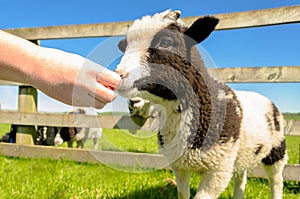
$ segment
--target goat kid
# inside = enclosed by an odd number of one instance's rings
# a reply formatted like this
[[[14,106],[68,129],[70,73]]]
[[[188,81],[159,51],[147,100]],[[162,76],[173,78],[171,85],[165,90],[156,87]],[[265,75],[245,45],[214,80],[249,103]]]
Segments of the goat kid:
[[[69,148],[73,148],[73,143],[76,142],[76,147],[82,149],[87,140],[92,140],[93,142],[94,150],[98,150],[98,140],[102,135],[102,128],[91,128],[71,127],[62,127],[55,137],[54,140],[55,145],[60,145],[64,142],[67,142]],[[71,114],[86,114],[85,110],[81,108],[78,108],[74,110],[67,113]]]
[[[158,139],[159,150],[169,161],[176,177],[178,197],[186,199],[190,197],[190,188],[189,181],[191,172],[201,173],[202,177],[195,198],[216,198],[224,191],[232,177],[234,178],[234,198],[243,198],[247,177],[247,171],[258,164],[262,164],[268,175],[272,198],[277,199],[282,198],[283,180],[282,173],[287,160],[287,154],[285,144],[283,118],[274,104],[268,99],[257,93],[242,91],[235,91],[222,82],[217,81],[210,76],[195,45],[206,39],[214,29],[219,20],[211,16],[201,17],[188,27],[179,19],[180,11],[172,11],[167,11],[135,20],[133,24],[129,29],[125,39],[119,42],[119,48],[125,53],[116,69],[122,78],[122,83],[118,90],[120,94],[130,99],[130,108],[132,113],[145,117],[149,117],[154,113],[159,116]]]

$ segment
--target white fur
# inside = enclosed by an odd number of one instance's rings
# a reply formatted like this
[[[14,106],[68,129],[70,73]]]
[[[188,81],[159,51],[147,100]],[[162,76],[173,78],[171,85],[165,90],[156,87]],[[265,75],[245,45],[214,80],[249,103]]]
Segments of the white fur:
[[[203,173],[202,182],[200,183],[198,191],[195,198],[217,198],[227,186],[231,178],[234,177],[234,198],[243,198],[246,184],[247,170],[252,168],[261,163],[261,159],[267,155],[273,147],[278,145],[283,139],[283,131],[278,133],[271,134],[264,117],[270,110],[271,101],[263,96],[253,92],[235,91],[236,94],[241,103],[243,110],[243,116],[240,138],[235,142],[230,142],[221,145],[217,144],[208,151],[194,150],[187,150],[188,144],[186,141],[191,132],[187,131],[189,125],[192,118],[192,111],[188,109],[182,113],[180,119],[174,112],[177,104],[167,103],[167,101],[154,96],[148,93],[138,93],[143,96],[152,103],[150,110],[159,110],[155,107],[164,107],[163,113],[158,116],[162,117],[163,125],[160,124],[161,135],[165,136],[166,145],[159,150],[171,163],[176,179],[179,198],[189,198],[189,179],[191,172]],[[281,198],[282,194],[282,170],[287,161],[287,154],[284,159],[279,161],[271,166],[265,166],[270,182],[272,198]],[[258,155],[253,154],[253,149],[261,144],[264,146]],[[151,111],[143,113],[150,115]],[[177,132],[175,135],[169,132]]]
[[[252,149],[258,145],[263,143],[264,147],[263,150],[267,153],[274,147],[279,145],[284,138],[284,132],[276,133],[270,133],[269,130],[268,125],[265,121],[265,115],[269,112],[271,104],[270,100],[265,97],[254,92],[236,91],[236,94],[242,105],[243,111],[243,116],[240,140],[243,143],[240,147],[240,153],[242,153],[239,158],[239,167],[243,168],[247,165],[254,165],[260,161],[261,159],[265,157],[265,154],[263,153],[255,158],[253,157],[254,155],[250,149]],[[283,123],[283,117],[281,121]]]
[[[138,91],[133,87],[133,82],[143,76],[147,76],[148,72],[143,69],[145,68],[141,66],[142,61],[138,58],[143,57],[145,57],[145,52],[134,50],[131,51],[129,50],[125,52],[124,59],[123,58],[117,67],[117,70],[121,71],[129,75],[128,76],[128,77],[123,79],[122,84],[119,89],[118,92],[122,95],[126,97],[130,97],[132,95]]]
[[[127,42],[128,43],[125,54],[116,68],[117,71],[121,71],[129,75],[123,80],[119,90],[118,91],[120,94],[126,97],[130,97],[132,95],[137,92],[135,88],[131,88],[134,81],[143,77],[149,76],[149,70],[146,65],[147,65],[146,59],[148,55],[147,50],[149,48],[151,40],[155,34],[163,28],[166,27],[172,23],[176,22],[178,25],[183,26],[183,23],[179,20],[174,21],[174,19],[165,18],[166,15],[170,13],[170,10],[151,16],[144,16],[141,20],[136,20],[130,28],[128,33]],[[143,26],[143,29],[140,27]]]

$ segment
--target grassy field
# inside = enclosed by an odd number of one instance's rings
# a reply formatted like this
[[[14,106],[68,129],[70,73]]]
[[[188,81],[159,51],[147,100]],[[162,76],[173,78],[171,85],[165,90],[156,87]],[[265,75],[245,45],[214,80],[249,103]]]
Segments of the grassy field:
[[[8,124],[0,124],[0,137],[2,137],[5,133],[10,131],[10,125]]]
[[[299,120],[300,120],[300,113],[284,113],[283,116],[284,114],[284,118],[288,120],[288,119]]]
[[[34,198],[38,199],[47,198],[92,198],[126,198],[130,199],[135,198],[140,199],[176,198],[176,187],[170,181],[175,178],[170,170],[158,170],[150,172],[140,173],[133,173],[123,172],[98,164],[86,164],[67,161],[55,161],[47,159],[33,159],[11,158],[0,156],[0,163],[1,167],[0,174],[0,194],[2,199],[17,198]],[[246,191],[246,198],[260,199],[269,198],[269,191],[267,181],[262,179],[249,179]],[[286,182],[284,190],[284,198],[295,199],[299,197],[299,190],[297,193],[297,184],[294,182]],[[193,174],[191,181],[191,193],[194,194],[197,189],[197,185],[201,178]],[[232,198],[233,187],[232,182],[221,197],[222,199]]]
[[[170,170],[162,170],[144,171],[137,168],[135,172],[124,172],[101,164],[79,163],[71,161],[62,160],[58,161],[47,159],[35,159],[13,158],[0,156],[0,198],[6,199],[15,198],[33,199],[54,198],[91,199],[96,198],[111,199],[144,199],[177,198],[176,186],[172,183],[174,176]],[[105,129],[99,145],[102,150],[107,150],[157,153],[156,136],[150,132],[139,131],[133,135],[128,131],[118,130],[111,130]],[[250,178],[248,182],[246,190],[246,198],[261,199],[270,198],[268,184],[267,180]],[[287,136],[287,145],[290,158],[289,163],[299,163],[299,149],[300,137],[294,136]],[[284,198],[289,199],[293,199],[300,198],[300,192],[298,188],[297,182],[292,182],[286,181],[284,188]],[[193,175],[191,179],[191,194],[194,195],[201,177],[197,175]],[[233,190],[232,182],[220,198],[225,199],[232,198]],[[9,125],[0,125],[0,132],[7,132]]]

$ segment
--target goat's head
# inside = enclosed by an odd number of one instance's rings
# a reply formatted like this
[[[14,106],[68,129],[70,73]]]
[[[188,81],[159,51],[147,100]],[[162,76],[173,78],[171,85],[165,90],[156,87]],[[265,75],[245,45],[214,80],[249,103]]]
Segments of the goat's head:
[[[134,21],[133,25],[129,29],[125,39],[119,42],[119,48],[125,53],[116,69],[122,78],[122,84],[118,90],[120,94],[128,98],[141,96],[141,93],[148,93],[147,96],[153,96],[169,100],[173,100],[181,98],[186,89],[186,85],[190,85],[189,78],[197,72],[198,68],[190,69],[192,65],[198,65],[193,63],[193,55],[191,52],[194,45],[199,43],[208,37],[218,23],[218,19],[211,16],[202,17],[197,20],[188,28],[184,26],[183,22],[179,19],[180,11],[175,11],[171,12],[169,10],[150,16],[146,16],[139,20]]]

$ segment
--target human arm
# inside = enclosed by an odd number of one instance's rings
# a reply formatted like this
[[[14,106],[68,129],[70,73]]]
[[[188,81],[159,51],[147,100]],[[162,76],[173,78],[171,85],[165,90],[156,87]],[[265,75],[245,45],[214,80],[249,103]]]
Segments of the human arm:
[[[111,88],[117,87],[120,81],[119,75],[97,64],[78,55],[55,49],[47,48],[38,46],[26,40],[0,30],[0,79],[1,79],[29,84],[34,86],[49,96],[67,104],[77,106],[92,106],[97,108],[101,108],[116,98],[116,93]]]

